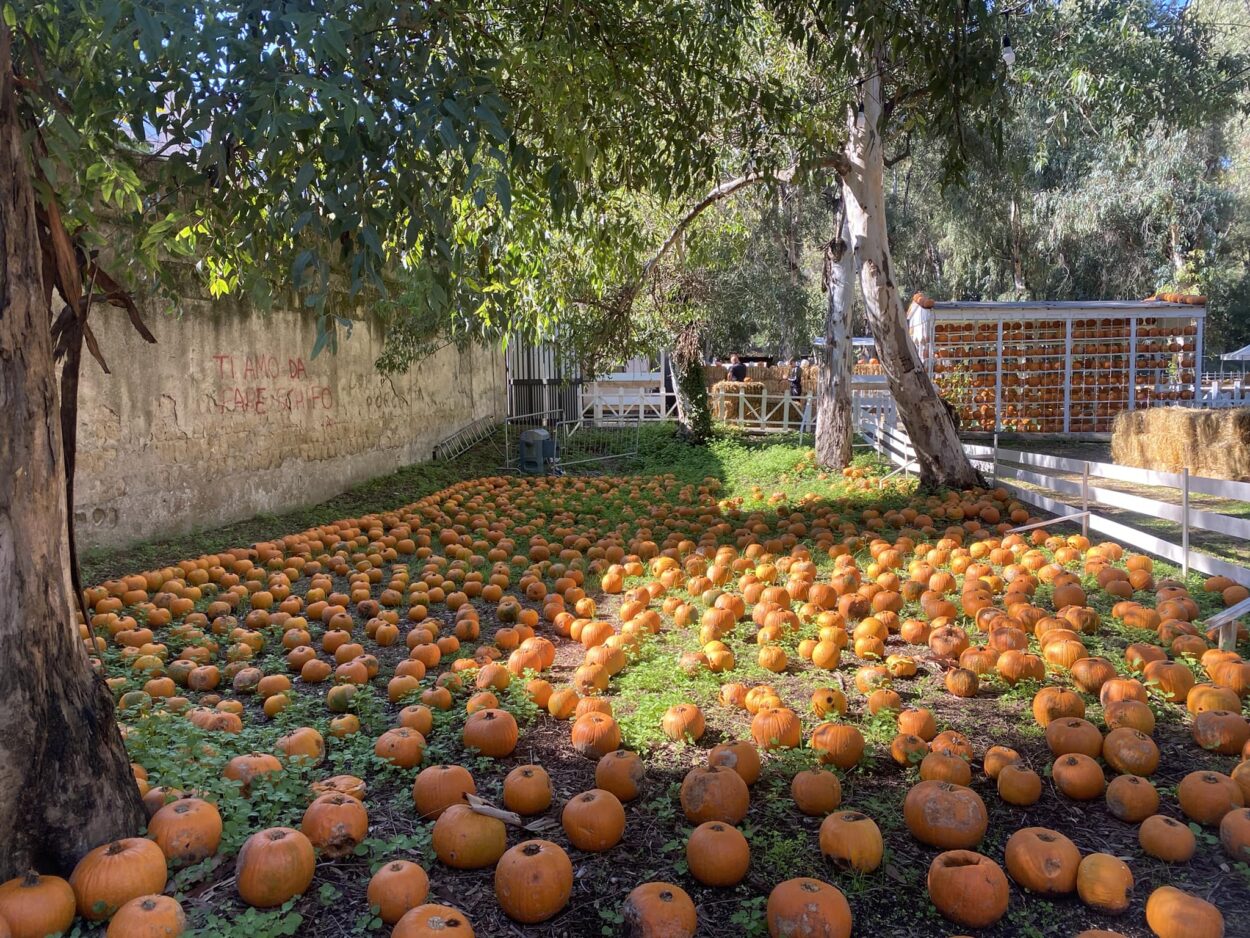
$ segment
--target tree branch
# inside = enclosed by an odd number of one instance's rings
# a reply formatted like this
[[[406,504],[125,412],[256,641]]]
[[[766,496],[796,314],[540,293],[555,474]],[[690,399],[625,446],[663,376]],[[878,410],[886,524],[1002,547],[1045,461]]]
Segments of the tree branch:
[[[893,157],[885,158],[883,162],[886,168],[890,168],[907,159],[911,156],[910,138],[906,143],[902,151],[901,151]]]
[[[703,212],[718,202],[753,184],[773,180],[781,182],[791,182],[802,173],[822,169],[833,169],[841,175],[849,174],[852,168],[848,158],[839,152],[808,163],[797,163],[786,169],[771,175],[764,173],[750,173],[720,183],[684,213],[654,255],[645,262],[634,284],[634,291],[642,284],[679,241],[682,236]]]
[[[883,103],[883,119],[888,120],[895,110],[899,106],[912,99],[917,98],[925,94],[929,89],[925,87],[917,87],[909,89],[898,91]]]

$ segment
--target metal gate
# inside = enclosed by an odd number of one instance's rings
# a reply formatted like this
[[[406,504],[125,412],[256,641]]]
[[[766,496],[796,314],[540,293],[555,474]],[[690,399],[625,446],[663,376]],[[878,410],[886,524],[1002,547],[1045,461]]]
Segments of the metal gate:
[[[580,396],[582,379],[579,371],[562,363],[553,343],[530,345],[517,342],[508,342],[505,358],[507,373],[508,405],[508,417],[559,411],[567,421],[580,418]]]

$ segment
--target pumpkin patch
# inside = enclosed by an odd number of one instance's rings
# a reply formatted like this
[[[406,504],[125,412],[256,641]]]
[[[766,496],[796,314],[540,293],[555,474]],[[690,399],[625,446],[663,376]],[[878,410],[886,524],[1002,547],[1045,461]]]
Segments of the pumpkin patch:
[[[1043,528],[1014,533],[1035,517],[1003,489],[921,495],[862,466],[830,480],[800,466],[776,493],[675,476],[487,477],[458,483],[411,504],[105,581],[86,590],[85,649],[112,690],[150,822],[145,837],[98,846],[67,881],[36,875],[0,885],[0,918],[14,936],[61,931],[78,915],[87,934],[166,927],[172,935],[252,912],[274,923],[299,914],[294,934],[317,934],[310,921],[331,913],[367,935],[859,934],[862,921],[884,934],[917,916],[929,933],[1015,934],[1050,917],[1130,934],[1186,934],[1246,912],[1250,853],[1246,632],[1235,652],[1220,651],[1201,625],[1223,596],[1119,545]],[[907,883],[906,901],[880,899]]]

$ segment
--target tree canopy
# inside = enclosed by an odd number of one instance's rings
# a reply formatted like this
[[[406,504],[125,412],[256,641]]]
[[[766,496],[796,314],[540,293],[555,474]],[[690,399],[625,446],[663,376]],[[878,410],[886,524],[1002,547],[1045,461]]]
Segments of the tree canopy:
[[[1120,296],[1181,284],[1212,293],[1214,339],[1238,340],[1247,296],[1245,213],[1245,9],[1227,0],[1180,6],[1148,0],[968,4],[821,2],[805,5],[738,0],[559,3],[483,8],[461,0],[403,8],[370,2],[127,2],[97,5],[75,0],[6,3],[26,122],[36,131],[41,198],[54,202],[82,250],[101,249],[101,270],[131,289],[172,288],[178,259],[193,265],[214,294],[237,291],[263,307],[293,290],[321,324],[318,351],[351,324],[345,307],[368,301],[387,321],[386,369],[405,368],[441,337],[553,333],[558,321],[589,334],[683,208],[721,177],[775,171],[837,151],[846,114],[874,73],[859,51],[872,43],[889,62],[883,132],[901,163],[889,170],[898,263],[910,286],[952,296]],[[800,267],[763,247],[778,238],[776,209],[828,184],[827,172],[779,195],[775,187],[689,231],[682,260],[701,270],[700,303],[718,341],[784,347],[793,328],[818,316],[811,274],[825,211],[819,198],[804,198],[790,224],[803,230]],[[644,324],[606,352],[620,354],[655,337]],[[1004,32],[1020,55],[1010,71],[999,59]]]
[[[894,254],[901,284],[941,298],[1133,298],[1164,290],[1196,290],[1209,296],[1208,347],[1218,350],[1250,343],[1250,268],[1247,263],[1250,180],[1246,46],[1250,22],[1243,4],[1212,1],[1181,8],[1144,0],[1122,3],[1032,4],[1005,20],[1018,58],[987,106],[998,110],[1002,127],[966,131],[953,157],[951,141],[896,124],[886,130],[911,156],[886,170]],[[757,206],[735,209],[737,226],[713,216],[690,236],[717,242],[702,250],[719,261],[707,268],[705,291],[715,353],[723,354],[735,345],[771,346],[783,318],[760,324],[747,311],[792,302],[783,253],[761,254],[758,247],[773,242],[772,197],[761,197]],[[798,201],[803,249],[812,267],[832,223],[819,199]],[[722,305],[752,268],[751,294]],[[951,182],[947,167],[952,158],[965,160],[957,182]]]
[[[763,111],[780,112],[788,89],[774,76],[746,69],[754,29],[738,15],[697,1],[548,3],[539,16],[531,4],[482,6],[461,0],[422,5],[359,2],[170,1],[105,3],[16,1],[3,6],[11,29],[24,120],[36,133],[42,200],[58,202],[67,230],[86,248],[104,248],[124,286],[149,287],[170,279],[170,257],[191,261],[214,293],[241,292],[263,305],[292,287],[321,319],[323,343],[347,322],[331,300],[340,289],[350,301],[369,291],[404,300],[393,316],[395,342],[384,363],[398,368],[410,360],[427,328],[542,327],[571,300],[549,276],[554,244],[592,261],[578,270],[614,272],[612,259],[630,239],[611,207],[621,191],[678,199],[718,170],[727,138],[750,139]],[[110,238],[106,225],[135,232],[131,239]]]

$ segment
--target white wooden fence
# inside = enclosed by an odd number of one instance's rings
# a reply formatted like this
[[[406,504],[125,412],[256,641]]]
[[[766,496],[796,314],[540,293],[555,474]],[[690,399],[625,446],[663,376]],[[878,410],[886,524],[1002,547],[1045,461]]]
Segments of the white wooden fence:
[[[993,446],[965,444],[965,451],[994,484],[1005,488],[1023,502],[1059,517],[1081,522],[1083,530],[1092,530],[1179,565],[1186,574],[1190,569],[1209,575],[1220,575],[1250,587],[1250,568],[1189,548],[1190,531],[1200,529],[1250,541],[1250,519],[1191,507],[1190,496],[1196,494],[1250,503],[1250,483],[1212,479],[1184,473],[1167,473],[1098,462],[1072,459]],[[857,424],[860,434],[897,467],[905,468],[915,464],[915,453],[903,427],[865,419]],[[1175,522],[1181,529],[1181,545],[1098,514],[1091,506],[1101,505]],[[1171,489],[1178,493],[1180,504],[1149,498],[1094,484],[1097,479]],[[1081,507],[1047,496],[1044,492],[1078,498]],[[1032,470],[1043,469],[1079,475],[1079,481]]]
[[[814,432],[816,404],[815,395],[811,394],[796,397],[787,392],[770,392],[761,386],[758,393],[748,393],[742,388],[732,391],[714,389],[709,391],[709,403],[716,418],[722,423],[755,433],[797,432],[801,434]],[[658,385],[643,381],[599,381],[585,384],[581,389],[580,404],[582,417],[599,424],[673,420],[677,418],[676,396],[661,390]],[[853,401],[858,419],[883,420],[886,425],[893,426],[897,417],[892,397],[881,382],[859,381],[853,387]]]
[[[1223,375],[1207,376],[1204,380],[1201,396],[1197,402],[1197,406],[1216,409],[1224,409],[1250,406],[1250,386],[1243,375]]]
[[[639,384],[603,381],[585,384],[581,391],[580,407],[582,417],[603,425],[615,422],[631,424],[638,421],[656,421],[675,420],[677,416],[676,396]]]

